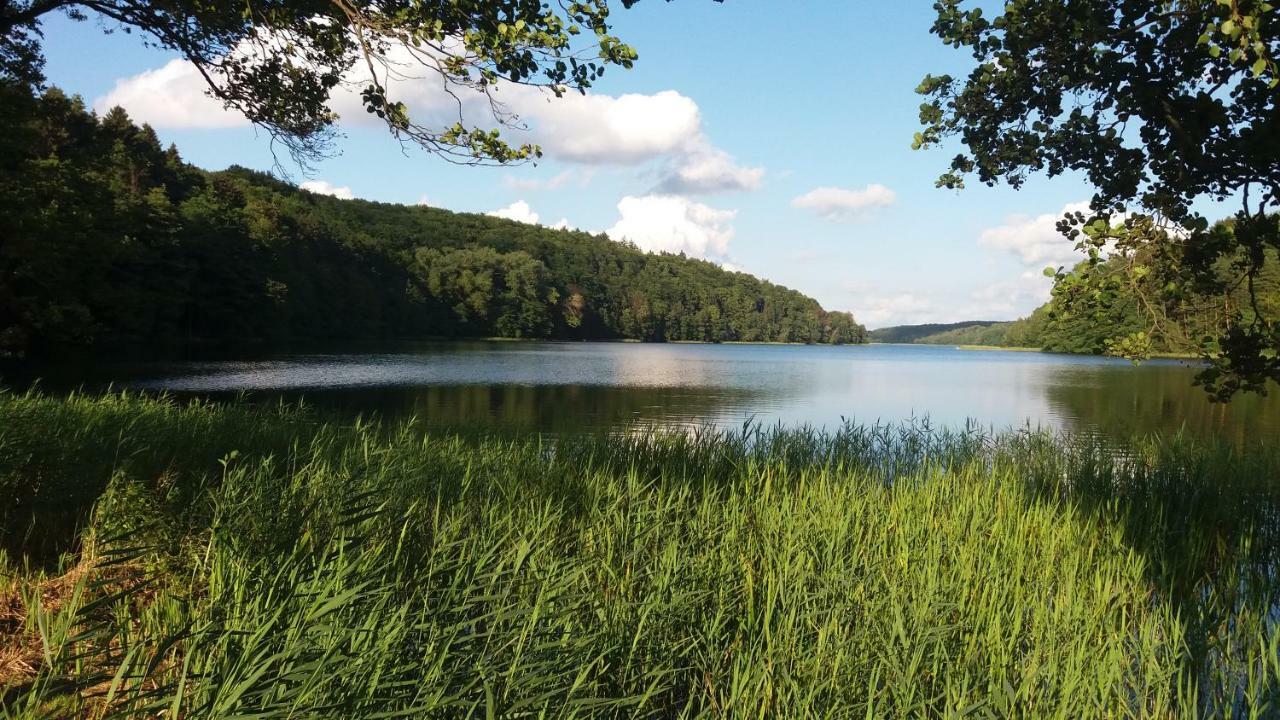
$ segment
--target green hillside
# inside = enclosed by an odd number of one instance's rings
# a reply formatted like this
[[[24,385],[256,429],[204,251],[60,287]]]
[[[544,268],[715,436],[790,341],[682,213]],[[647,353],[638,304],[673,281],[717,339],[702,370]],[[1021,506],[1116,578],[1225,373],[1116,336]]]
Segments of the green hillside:
[[[868,333],[869,342],[886,343],[920,343],[933,336],[976,328],[982,329],[1002,324],[996,321],[966,321],[954,323],[941,323],[893,326],[873,330]]]
[[[0,91],[0,220],[8,236],[0,249],[0,275],[11,280],[0,286],[0,353],[40,354],[71,346],[111,343],[129,344],[460,337],[846,343],[863,342],[865,330],[848,313],[830,312],[802,293],[682,255],[650,254],[605,237],[432,208],[340,199],[308,193],[268,175],[238,168],[211,173],[183,163],[176,148],[163,149],[150,127],[138,127],[118,108],[100,118],[86,110],[81,101],[52,89],[39,96],[10,86]]]

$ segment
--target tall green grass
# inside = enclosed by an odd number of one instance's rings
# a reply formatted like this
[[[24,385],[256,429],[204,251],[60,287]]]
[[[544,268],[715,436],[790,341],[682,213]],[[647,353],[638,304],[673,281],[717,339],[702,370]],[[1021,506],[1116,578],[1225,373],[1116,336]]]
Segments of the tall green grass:
[[[920,424],[846,427],[827,433],[803,429],[514,439],[428,430],[420,424],[329,420],[297,409],[178,403],[133,396],[53,398],[30,394],[0,396],[0,490],[16,499],[4,511],[7,564],[26,609],[20,634],[40,648],[37,672],[4,693],[2,715],[10,717],[672,717],[1275,717],[1280,711],[1280,451],[1262,445],[1247,452],[1174,438],[1150,438],[1119,449],[1085,438],[936,431]],[[54,603],[39,589],[74,565],[79,570]]]

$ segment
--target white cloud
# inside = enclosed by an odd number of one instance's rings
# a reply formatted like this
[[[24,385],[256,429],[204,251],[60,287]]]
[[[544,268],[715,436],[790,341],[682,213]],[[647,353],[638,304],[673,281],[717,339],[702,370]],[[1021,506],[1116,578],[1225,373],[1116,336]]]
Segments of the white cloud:
[[[487,213],[487,215],[529,224],[538,224],[539,219],[539,215],[533,211],[527,202],[523,201],[517,201],[506,207]]]
[[[543,89],[503,82],[492,85],[492,101],[527,131],[508,130],[507,141],[539,143],[547,158],[590,166],[631,166],[662,160],[673,168],[660,186],[663,193],[695,193],[757,189],[764,169],[738,165],[729,154],[712,146],[704,134],[700,109],[694,100],[674,90],[618,96],[568,93],[559,99]],[[207,83],[193,65],[183,60],[174,60],[159,68],[118,80],[112,90],[93,103],[101,111],[120,104],[136,118],[160,128],[222,128],[248,125],[240,113],[224,109],[220,102],[206,95]],[[390,97],[405,103],[412,118],[425,125],[451,125],[462,117],[468,125],[495,128],[489,96],[473,91],[446,92],[438,76],[402,48],[392,48],[385,60],[395,70],[386,81]],[[346,74],[329,101],[343,127],[382,127],[382,120],[366,112],[358,89],[367,85],[363,66],[355,66]],[[567,170],[547,180],[506,178],[502,182],[520,190],[556,189],[571,180]],[[577,172],[582,183],[589,179],[589,171]]]
[[[697,194],[733,191],[746,191],[759,189],[765,170],[760,167],[747,167],[738,165],[732,156],[722,150],[703,144],[678,160],[673,170],[658,186],[658,192],[669,194]]]
[[[134,120],[163,128],[192,128],[207,129],[245,126],[249,123],[240,112],[225,109],[221,102],[206,94],[207,84],[194,65],[184,60],[174,59],[163,66],[116,82],[113,89],[92,104],[100,114],[116,106],[122,106]]]
[[[438,207],[438,204],[430,197],[426,194],[422,194],[419,198],[415,204],[419,206],[434,207]]]
[[[851,280],[841,286],[851,299],[845,303],[858,320],[872,329],[888,326],[955,322],[967,320],[993,320],[1016,315],[1010,308],[998,309],[996,300],[1004,301],[1001,291],[1007,288],[995,288],[990,291],[991,300],[972,297],[942,289],[930,289],[923,292],[914,288],[888,287],[863,281]]]
[[[651,95],[627,94],[619,96],[567,94],[560,99],[535,91],[532,99],[528,91],[515,101],[523,116],[531,118],[534,124],[533,135],[548,154],[561,159],[589,164],[635,164],[680,150],[700,138],[701,116],[697,103],[672,89]]]
[[[328,182],[323,180],[312,180],[303,182],[298,186],[302,189],[313,193],[333,196],[342,199],[353,199],[354,195],[351,189],[346,186],[335,186]]]
[[[979,242],[982,246],[1004,251],[1017,255],[1023,263],[1029,266],[1071,266],[1084,258],[1074,247],[1074,242],[1063,236],[1057,229],[1056,224],[1067,213],[1089,211],[1089,202],[1067,204],[1059,213],[1048,213],[1033,217],[1022,215],[1010,216],[1003,225],[983,230]]]
[[[852,298],[848,303],[857,319],[872,328],[930,323],[948,323],[973,320],[994,321],[1010,320],[1025,316],[1048,299],[1052,281],[1040,272],[1027,269],[1011,280],[994,282],[977,288],[942,288],[923,291],[882,286],[861,282],[846,282],[842,288]]]
[[[889,207],[896,202],[896,194],[891,189],[879,184],[871,184],[860,190],[831,187],[819,187],[792,200],[792,207],[813,210],[825,218],[836,220],[851,217],[872,209]]]
[[[982,246],[1013,255],[1023,267],[986,282],[980,280],[951,287],[880,287],[873,283],[852,281],[844,283],[841,289],[848,294],[855,317],[872,328],[904,324],[941,323],[975,320],[1001,321],[1024,317],[1049,299],[1054,280],[1043,275],[1045,265],[1073,265],[1083,258],[1072,242],[1057,232],[1056,223],[1066,213],[1080,211],[1088,213],[1088,203],[1073,203],[1065,206],[1062,211],[1033,217],[1013,216],[1005,224],[984,230],[979,241]]]
[[[493,88],[492,99],[520,125],[528,128],[527,134],[513,129],[505,131],[507,142],[531,142],[540,145],[546,158],[589,166],[632,166],[662,158],[682,155],[704,147],[701,113],[696,101],[672,89],[649,94],[612,95],[567,93],[558,99],[547,90],[499,81]],[[461,92],[455,97],[445,92],[438,80],[425,71],[414,76],[406,72],[388,82],[389,95],[406,104],[411,117],[424,124],[451,124],[458,121],[460,112],[468,125],[496,128],[489,99],[479,92]],[[348,89],[334,97],[332,105],[347,125],[376,125],[382,121],[364,111],[359,94]],[[411,62],[400,62],[403,67],[412,67]],[[529,183],[512,178],[513,183]]]
[[[876,328],[902,324],[916,324],[936,321],[938,310],[930,299],[908,292],[896,292],[887,294],[860,294],[851,305],[851,312],[859,322],[871,328]]]
[[[625,196],[618,204],[620,219],[607,233],[615,241],[630,241],[645,251],[656,252],[684,253],[694,257],[725,256],[735,229],[730,225],[737,211],[716,209],[675,195]]]
[[[572,230],[576,229],[569,222],[566,217],[561,219],[552,225],[551,224],[551,229],[560,230]]]

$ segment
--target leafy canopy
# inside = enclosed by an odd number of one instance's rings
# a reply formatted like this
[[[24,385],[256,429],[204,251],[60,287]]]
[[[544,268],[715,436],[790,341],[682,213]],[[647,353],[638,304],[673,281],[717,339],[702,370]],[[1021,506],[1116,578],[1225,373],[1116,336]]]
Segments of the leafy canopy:
[[[1274,4],[1259,0],[1009,0],[993,19],[963,0],[939,0],[932,32],[949,45],[969,51],[976,65],[966,78],[927,75],[917,90],[926,97],[914,146],[927,148],[957,137],[963,146],[938,181],[940,187],[960,188],[971,175],[990,186],[1003,181],[1017,188],[1033,173],[1082,173],[1095,188],[1091,213],[1066,218],[1060,227],[1099,263],[1106,254],[1145,259],[1129,264],[1148,279],[1138,285],[1150,292],[1144,304],[1153,323],[1192,294],[1228,294],[1239,286],[1252,290],[1270,253],[1280,245],[1276,214],[1280,200],[1279,19]],[[1193,344],[1213,365],[1199,379],[1221,398],[1240,390],[1263,390],[1268,379],[1280,379],[1280,325],[1249,305],[1231,307],[1222,325]],[[1231,232],[1214,232],[1200,210],[1206,201],[1231,203],[1236,209]]]
[[[498,90],[501,82],[543,87],[558,97],[569,91],[585,92],[611,66],[630,68],[638,56],[635,50],[611,33],[609,0],[544,3],[537,0],[271,0],[249,3],[186,0],[16,0],[0,2],[0,81],[37,85],[41,82],[40,20],[57,10],[82,21],[93,15],[105,20],[107,28],[141,33],[148,44],[178,52],[200,70],[213,96],[265,129],[301,163],[324,157],[330,151],[337,118],[330,99],[339,86],[359,92],[366,110],[382,119],[394,137],[459,163],[512,163],[539,157],[539,147],[529,143],[509,144],[500,131],[520,126],[520,119],[502,104]],[[457,99],[456,121],[440,123],[413,117],[393,88],[406,82],[433,83]],[[477,93],[486,101],[493,117],[477,121],[463,116],[464,100]],[[640,0],[621,0],[626,8]]]
[[[151,127],[135,125],[119,107],[99,116],[54,87],[38,95],[0,83],[0,311],[0,357],[21,354],[40,361],[88,346],[160,349],[167,345],[323,342],[439,337],[502,337],[594,340],[768,341],[837,344],[863,342],[865,331],[848,313],[829,312],[801,293],[683,255],[649,253],[607,237],[431,208],[339,199],[307,192],[265,174],[238,168],[208,173],[185,163],[175,147],[163,148]]]

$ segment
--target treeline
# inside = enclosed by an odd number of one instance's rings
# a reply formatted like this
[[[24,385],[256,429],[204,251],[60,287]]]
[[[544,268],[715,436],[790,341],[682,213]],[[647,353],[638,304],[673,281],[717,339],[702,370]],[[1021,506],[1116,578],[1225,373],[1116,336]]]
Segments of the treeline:
[[[1095,263],[1083,262],[1056,279],[1050,300],[1026,317],[1012,322],[968,322],[943,325],[898,326],[870,332],[871,341],[1032,348],[1053,352],[1140,357],[1153,354],[1213,354],[1217,337],[1229,333],[1230,323],[1238,311],[1241,322],[1250,322],[1256,317],[1270,322],[1280,317],[1280,263],[1272,254],[1252,278],[1241,273],[1239,264],[1225,257],[1212,268],[1213,280],[1185,273],[1176,261],[1158,270],[1152,259],[1121,254]],[[1211,233],[1233,233],[1232,221],[1218,222]],[[1227,287],[1225,292],[1196,291],[1197,286]]]
[[[1039,348],[1044,341],[1044,322],[1049,307],[1045,306],[1026,318],[1013,321],[967,321],[955,323],[896,326],[874,330],[868,334],[871,342],[893,342],[917,344],[952,345],[966,345],[1027,348]]]
[[[964,321],[955,323],[933,323],[925,324],[892,326],[869,331],[868,336],[869,341],[880,343],[928,343],[930,338],[954,332],[961,332],[1002,324],[995,321]]]
[[[0,221],[5,231],[0,251],[0,353],[21,354],[94,343],[216,342],[465,337],[856,343],[865,341],[865,330],[847,313],[826,311],[814,300],[789,289],[680,255],[649,254],[601,235],[549,229],[485,216],[314,195],[261,173],[238,168],[209,173],[184,163],[174,147],[163,148],[149,126],[138,127],[118,107],[99,118],[78,100],[53,88],[39,95],[11,85],[0,87]]]

